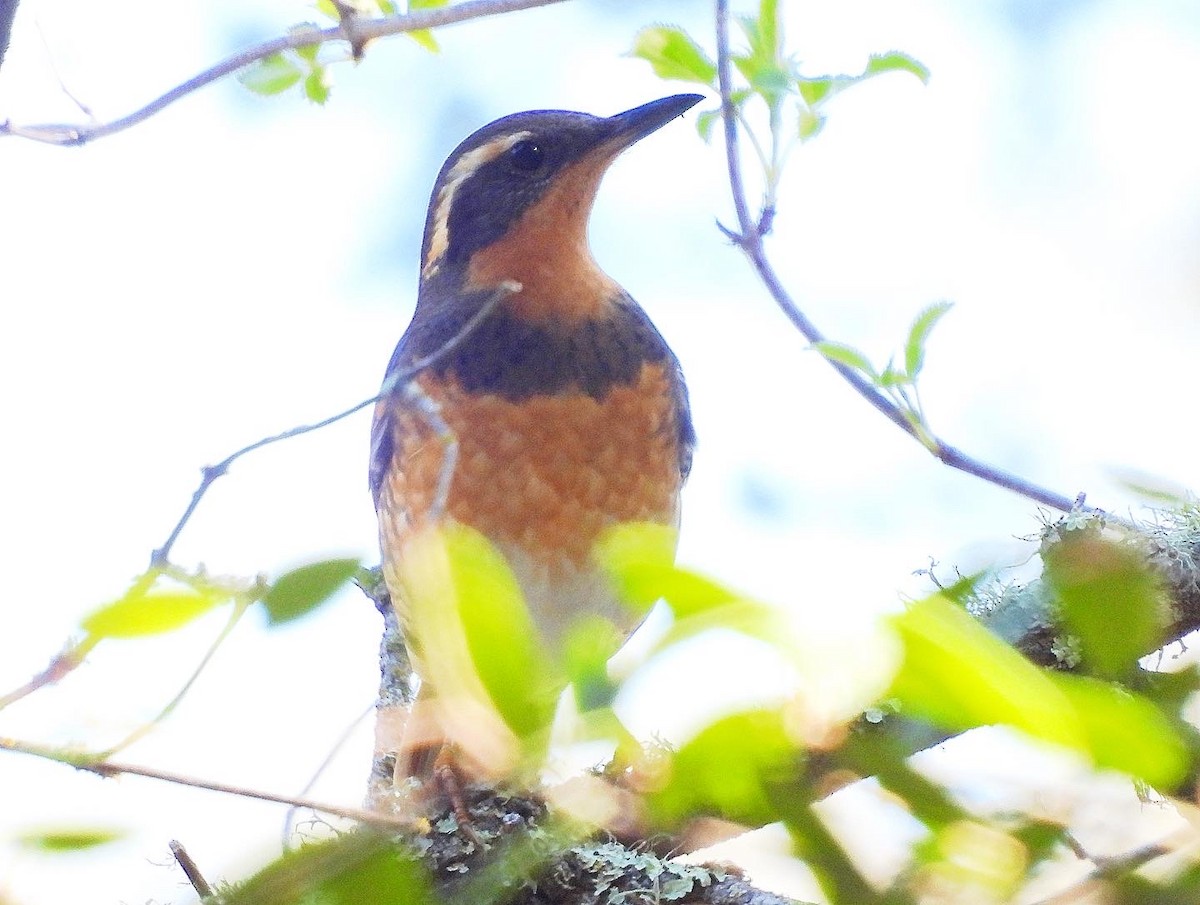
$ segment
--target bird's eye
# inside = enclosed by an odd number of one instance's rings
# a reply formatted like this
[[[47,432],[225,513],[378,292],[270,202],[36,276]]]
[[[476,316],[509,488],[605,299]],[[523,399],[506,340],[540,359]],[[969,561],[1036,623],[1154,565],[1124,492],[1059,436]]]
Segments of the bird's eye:
[[[514,144],[507,154],[514,168],[522,172],[531,173],[539,169],[545,160],[545,152],[541,146],[531,140],[524,140]]]

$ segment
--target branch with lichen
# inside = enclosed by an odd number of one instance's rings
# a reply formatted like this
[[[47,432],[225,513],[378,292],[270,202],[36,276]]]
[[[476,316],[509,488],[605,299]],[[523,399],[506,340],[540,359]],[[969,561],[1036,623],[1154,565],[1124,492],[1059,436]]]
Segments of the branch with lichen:
[[[604,830],[562,828],[555,810],[539,796],[523,791],[513,794],[479,786],[466,789],[466,809],[471,825],[464,830],[449,804],[429,818],[415,835],[405,837],[400,845],[413,847],[447,901],[477,901],[481,876],[492,876],[485,883],[504,885],[504,901],[534,905],[610,902],[675,903],[701,905],[793,905],[791,900],[757,888],[727,868],[684,864],[656,851],[643,839],[615,840]],[[384,582],[376,571],[376,581],[361,586],[383,616],[385,628],[380,650],[381,681],[377,705],[381,719],[387,720],[390,712],[410,706],[415,696],[414,677],[400,627]],[[370,808],[388,813],[394,796],[395,755],[386,749],[375,751],[366,799]]]
[[[1102,535],[1141,561],[1160,590],[1159,618],[1153,640],[1144,644],[1138,655],[1146,657],[1177,643],[1200,628],[1200,505],[1188,504],[1173,510],[1159,512],[1155,521],[1132,526],[1120,522],[1115,528],[1107,523],[1104,515],[1077,511],[1045,525],[1041,533],[1041,557],[1050,557],[1081,534]],[[1058,595],[1048,580],[1040,578],[1021,584],[993,584],[976,587],[963,600],[967,610],[987,628],[1038,666],[1065,672],[1082,671],[1079,641],[1066,623]],[[849,726],[851,738],[889,739],[894,743],[892,754],[899,759],[930,749],[960,734],[899,713],[871,711]],[[843,751],[816,752],[806,767],[813,777],[840,775],[838,782],[819,783],[828,794],[869,773],[852,768],[848,773]],[[1134,669],[1128,681],[1131,687],[1155,682],[1156,672]],[[1189,789],[1197,778],[1189,772],[1177,789],[1160,789],[1165,795]]]
[[[1158,513],[1155,521],[1135,524],[1132,530],[1122,524],[1112,535],[1122,544],[1138,554],[1160,584],[1163,594],[1163,610],[1157,640],[1141,653],[1147,656],[1200,628],[1200,506],[1192,505]],[[1039,579],[1023,584],[995,584],[979,588],[966,603],[969,611],[992,631],[1038,665],[1071,671],[1079,665],[1076,640],[1064,625],[1055,593],[1044,580]],[[1109,531],[1105,515],[1076,512],[1044,526],[1040,537],[1042,557],[1050,554],[1073,531]]]

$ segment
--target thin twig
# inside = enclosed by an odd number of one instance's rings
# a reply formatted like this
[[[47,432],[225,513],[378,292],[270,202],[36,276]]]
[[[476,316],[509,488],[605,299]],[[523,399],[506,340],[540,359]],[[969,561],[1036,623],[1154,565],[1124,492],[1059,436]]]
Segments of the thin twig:
[[[443,447],[443,455],[439,470],[434,496],[426,516],[433,523],[439,523],[445,514],[446,508],[459,454],[459,445],[456,436],[443,417],[438,403],[431,397],[414,381],[409,381],[404,388],[405,402],[416,410],[436,437]]]
[[[217,636],[210,645],[190,676],[174,696],[155,717],[141,725],[119,742],[103,752],[101,756],[106,759],[123,750],[146,735],[171,715],[190,690],[253,602],[253,598],[247,597],[235,601],[230,617]]]
[[[121,118],[105,123],[73,124],[56,123],[22,126],[7,121],[0,123],[0,136],[11,135],[60,146],[75,146],[122,131],[144,121],[166,107],[201,88],[259,60],[280,52],[337,41],[346,41],[353,47],[360,47],[374,39],[453,24],[475,19],[558,3],[565,0],[467,0],[456,5],[415,11],[411,13],[375,19],[346,18],[337,26],[326,29],[300,30],[259,44],[230,56],[179,85],[137,110]],[[6,10],[9,0],[0,0],[0,11]]]
[[[162,568],[168,563],[171,550],[210,486],[228,471],[229,467],[241,457],[269,445],[327,427],[354,414],[393,393],[400,387],[409,383],[426,368],[435,363],[454,349],[472,333],[504,298],[520,290],[520,284],[505,280],[466,322],[458,332],[431,354],[394,373],[384,384],[379,393],[343,411],[312,424],[298,426],[277,434],[263,438],[232,453],[215,465],[203,468],[201,481],[180,518],[162,545],[151,554],[151,568]]]
[[[375,825],[404,829],[411,828],[411,821],[367,811],[360,808],[339,806],[301,797],[272,793],[250,788],[188,776],[138,765],[118,762],[100,762],[93,764],[82,763],[73,765],[79,769],[106,778],[123,775],[136,776],[188,787],[308,809],[332,815]]]
[[[201,900],[209,898],[213,895],[213,891],[194,861],[181,843],[176,840],[170,840],[169,848],[177,863],[187,877],[197,895]]]
[[[765,209],[761,218],[752,218],[746,198],[738,148],[737,115],[731,96],[731,78],[728,0],[716,0],[717,65],[729,183],[738,224],[738,232],[720,228],[745,254],[774,301],[800,333],[811,343],[823,342],[825,337],[796,304],[782,284],[766,254],[763,237],[771,212]],[[934,456],[947,465],[1019,494],[1051,508],[1065,512],[1072,512],[1073,500],[976,459],[945,443],[909,420],[903,411],[889,400],[855,370],[839,362],[826,358],[827,362],[868,402],[903,431],[926,446]],[[1083,506],[1084,511],[1096,511],[1089,507]]]
[[[79,666],[99,641],[95,637],[89,636],[78,642],[69,642],[65,649],[53,658],[48,666],[18,688],[0,697],[0,710],[24,698],[43,687],[56,683]]]
[[[1085,860],[1090,860],[1097,866],[1090,873],[1067,888],[1044,899],[1039,900],[1035,905],[1067,905],[1081,901],[1084,893],[1105,879],[1127,874],[1158,858],[1172,853],[1177,849],[1166,841],[1162,840],[1144,845],[1125,853],[1108,857],[1098,857],[1080,853],[1076,846],[1071,844],[1068,836],[1068,843],[1075,854]]]
[[[163,782],[230,795],[298,807],[377,826],[395,829],[412,829],[412,821],[356,808],[329,804],[302,797],[279,794],[220,782],[205,780],[190,776],[138,765],[118,762],[89,760],[86,755],[75,753],[68,754],[9,738],[0,738],[0,749],[34,756],[69,766],[105,778],[117,776],[137,776]]]
[[[298,794],[305,797],[311,790],[352,736],[359,726],[376,708],[376,704],[371,704],[346,727],[327,753],[308,781]],[[286,813],[284,822],[282,843],[285,848],[289,845],[289,841],[293,831],[293,822],[298,808],[292,806]]]
[[[87,104],[69,88],[57,64],[54,51],[39,21],[37,27],[39,38],[42,44],[46,60],[51,71],[58,84],[59,90],[79,109],[80,113],[90,121],[95,122],[95,115]]]

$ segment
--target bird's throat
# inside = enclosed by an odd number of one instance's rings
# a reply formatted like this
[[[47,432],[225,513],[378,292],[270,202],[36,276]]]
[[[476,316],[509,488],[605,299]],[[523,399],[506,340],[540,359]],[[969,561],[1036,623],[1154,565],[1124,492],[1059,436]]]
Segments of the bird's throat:
[[[621,294],[621,288],[599,268],[592,256],[587,239],[588,220],[599,183],[612,158],[611,154],[587,156],[561,174],[544,196],[524,211],[503,237],[471,255],[466,269],[466,289],[487,292],[506,280],[517,281],[523,288],[503,303],[514,315],[536,322],[557,321],[575,323],[604,316]]]

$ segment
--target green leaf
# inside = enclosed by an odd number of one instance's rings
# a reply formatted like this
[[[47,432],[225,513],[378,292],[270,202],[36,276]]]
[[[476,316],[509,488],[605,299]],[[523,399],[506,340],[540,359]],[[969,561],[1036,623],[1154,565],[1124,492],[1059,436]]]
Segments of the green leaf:
[[[81,627],[95,640],[106,638],[132,638],[166,633],[180,628],[229,599],[225,592],[215,587],[155,589],[151,583],[139,581],[121,598],[94,611],[82,620]]]
[[[727,819],[753,826],[760,826],[778,819],[778,812],[771,800],[772,788],[795,777],[802,755],[787,730],[783,713],[777,710],[752,710],[723,718],[709,725],[672,755],[666,786],[649,794],[647,801],[652,816],[660,825],[673,826],[698,813],[715,813]]]
[[[609,576],[619,597],[637,612],[648,612],[661,597],[660,587],[665,576],[673,571],[678,535],[676,530],[668,526],[649,522],[636,522],[615,525],[606,530],[595,543],[592,556]]]
[[[565,678],[541,645],[542,640],[507,561],[481,533],[460,524],[428,531],[409,544],[404,570],[410,621],[432,687],[442,693],[465,694],[492,708],[517,738],[531,738],[549,727]],[[487,701],[477,700],[482,692]]]
[[[778,610],[744,597],[707,577],[673,565],[676,530],[659,524],[636,522],[612,526],[601,535],[592,554],[609,576],[620,599],[636,613],[645,615],[660,599],[671,609],[675,622],[654,648],[659,651],[709,630],[722,629],[738,632],[774,645],[786,645],[790,634]]]
[[[327,66],[316,64],[305,78],[305,95],[311,101],[319,105],[324,105],[330,96],[331,86],[331,80]]]
[[[775,800],[784,817],[783,821],[789,833],[793,856],[802,861],[811,872],[823,895],[823,901],[859,905],[882,905],[887,902],[912,902],[908,896],[881,896],[864,878],[839,841],[809,805],[814,795],[806,788]]]
[[[701,138],[706,142],[710,142],[715,126],[721,121],[721,110],[716,110],[702,111],[697,115],[696,124],[697,131]]]
[[[890,360],[888,364],[880,374],[876,382],[879,387],[890,388],[904,386],[910,386],[913,382],[908,375],[896,369],[893,363]]]
[[[905,348],[905,366],[908,378],[914,382],[923,367],[925,354],[925,345],[929,335],[936,324],[952,308],[952,303],[944,301],[933,304],[922,311],[914,321],[911,327]]]
[[[921,717],[958,732],[983,725],[1008,724],[1051,742],[1078,749],[1086,748],[1085,734],[1069,705],[1045,673],[995,636],[959,607],[937,594],[911,605],[906,612],[892,620],[903,646],[903,661],[888,696],[897,698],[905,715]]]
[[[1110,477],[1126,490],[1143,498],[1143,500],[1154,504],[1156,508],[1184,509],[1190,505],[1194,505],[1195,495],[1185,486],[1159,475],[1134,469],[1120,467],[1109,469]]]
[[[777,23],[777,0],[761,0],[757,17],[745,16],[739,17],[739,23],[746,37],[750,53],[741,57],[752,62],[753,66],[758,69],[775,68],[779,61],[779,33]]]
[[[266,96],[279,94],[299,82],[303,75],[299,66],[281,54],[277,53],[254,62],[236,77],[248,89],[258,94]]]
[[[969,604],[978,599],[978,589],[988,575],[988,572],[979,572],[965,575],[958,573],[953,582],[947,585],[940,585],[939,594],[952,603],[965,609],[969,609]]]
[[[936,595],[912,605],[907,612],[893,620],[903,646],[904,658],[888,696],[896,698],[907,715],[921,717],[958,732],[983,725],[1006,724],[1048,742],[1075,749],[1089,757],[1095,765],[1124,771],[1155,786],[1170,787],[1179,780],[1187,767],[1186,747],[1169,720],[1149,701],[1098,680],[1043,671],[993,635],[961,608]]]
[[[278,625],[292,621],[310,612],[329,599],[355,575],[360,565],[358,559],[340,558],[308,564],[285,573],[275,580],[261,600],[266,610],[269,624]]]
[[[818,106],[829,94],[833,87],[834,77],[826,76],[819,77],[797,77],[796,83],[799,94],[806,104],[812,107]]]
[[[791,88],[792,80],[790,73],[785,69],[772,57],[767,58],[755,56],[731,56],[735,66],[750,85],[766,102],[769,106],[774,107]]]
[[[1200,666],[1193,665],[1176,672],[1141,671],[1134,677],[1137,681],[1134,689],[1156,703],[1164,712],[1177,713],[1187,704],[1189,699],[1200,689]]]
[[[873,382],[878,382],[879,376],[864,353],[853,347],[846,344],[827,340],[814,343],[808,348],[814,349],[829,360],[862,372],[871,378]]]
[[[424,49],[431,53],[440,53],[440,46],[432,31],[426,28],[405,33]],[[448,0],[409,0],[408,8],[409,12],[421,10],[438,8],[447,5]],[[395,4],[389,2],[393,12],[390,14],[395,14]]]
[[[362,830],[346,833],[290,851],[242,884],[222,891],[220,898],[222,905],[395,905],[433,905],[436,901],[425,873],[418,863],[402,855],[392,838],[383,834]]]
[[[294,48],[293,52],[301,59],[310,64],[315,64],[321,49],[321,44],[310,44]],[[294,36],[309,34],[320,30],[316,24],[309,22],[305,22],[293,26],[288,29],[288,34]]]
[[[834,757],[837,763],[860,775],[873,775],[885,789],[903,800],[909,811],[930,829],[936,829],[967,817],[966,813],[941,786],[925,777],[910,766],[906,758],[910,752],[888,733],[860,732],[850,734],[840,746]]]
[[[668,603],[678,619],[726,605],[740,599],[737,594],[708,578],[675,566],[673,561],[678,532],[669,526],[646,522],[634,522],[612,526],[603,533],[596,543],[593,555],[610,577],[621,599],[639,613],[647,612],[660,598]]]
[[[759,13],[757,23],[757,32],[759,39],[759,46],[756,51],[765,57],[768,56],[773,59],[777,58],[780,44],[779,39],[777,5],[777,0],[760,0]]]
[[[1022,842],[995,824],[966,817],[940,828],[916,846],[916,864],[912,868],[911,888],[919,889],[927,887],[939,889],[945,902],[1012,902],[1026,881],[1029,866],[1028,851]]]
[[[432,53],[440,53],[440,46],[432,31],[428,29],[420,29],[404,33],[424,49]]]
[[[1071,704],[1085,735],[1087,752],[1097,766],[1120,771],[1144,780],[1151,785],[1166,791],[1174,790],[1189,770],[1190,764],[1187,747],[1172,723],[1152,702],[1112,684],[1090,677],[1055,673],[1051,679]]]
[[[807,141],[816,137],[823,130],[827,120],[824,115],[807,108],[802,108],[798,114],[797,126],[799,138],[803,141]]]
[[[1067,826],[1043,817],[1027,819],[1019,826],[1010,831],[1011,835],[1018,840],[1026,847],[1030,865],[1032,866],[1055,856],[1067,835]]]
[[[126,836],[126,831],[117,829],[100,827],[61,827],[59,828],[28,831],[20,834],[16,841],[23,847],[52,853],[79,851],[93,848],[119,840]]]
[[[711,87],[715,85],[716,75],[716,66],[699,45],[680,28],[668,26],[651,26],[641,30],[636,37],[631,55],[649,62],[655,74],[664,79],[692,82]]]
[[[895,71],[908,71],[920,78],[923,83],[928,81],[929,73],[927,68],[908,55],[898,52],[871,56],[863,72],[856,75],[827,75],[812,77],[794,76],[795,86],[806,104],[815,109],[846,89],[875,76]]]
[[[1056,595],[1066,627],[1079,643],[1079,651],[1084,663],[1096,674],[1108,678],[1119,678],[1133,674],[1140,657],[1156,649],[1161,643],[1169,606],[1160,589],[1158,578],[1148,569],[1143,552],[1102,537],[1096,532],[1084,529],[1061,532],[1059,540],[1046,546],[1042,553],[1046,580]]]
[[[930,73],[928,68],[910,55],[897,51],[893,51],[882,54],[871,55],[862,77],[868,77],[888,72],[901,71],[906,71],[914,75],[924,84],[928,84]]]
[[[619,688],[609,676],[608,662],[621,646],[625,638],[610,621],[598,616],[591,616],[578,621],[568,632],[563,645],[563,664],[574,693],[578,709],[582,713],[612,706]]]

